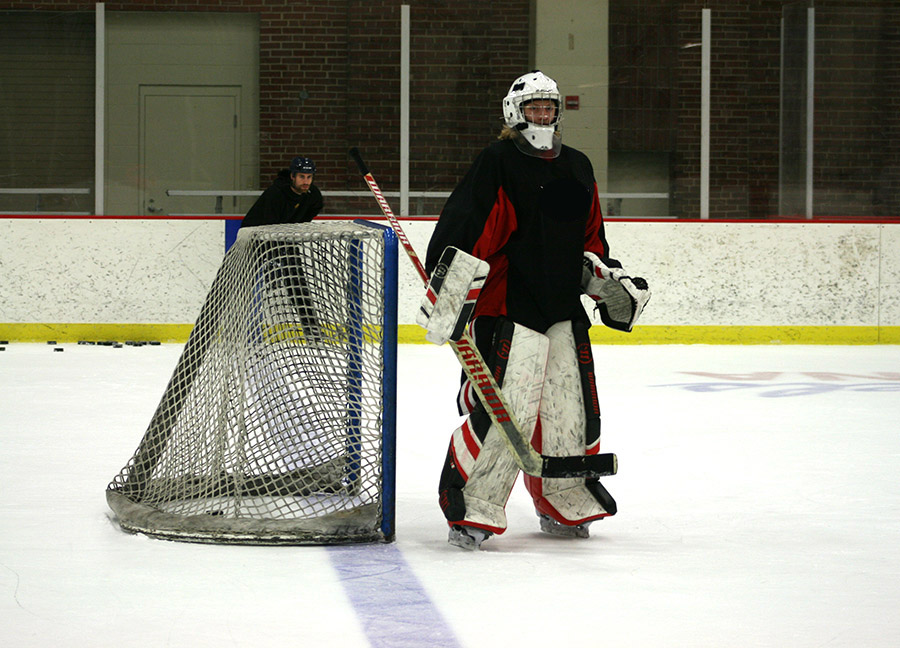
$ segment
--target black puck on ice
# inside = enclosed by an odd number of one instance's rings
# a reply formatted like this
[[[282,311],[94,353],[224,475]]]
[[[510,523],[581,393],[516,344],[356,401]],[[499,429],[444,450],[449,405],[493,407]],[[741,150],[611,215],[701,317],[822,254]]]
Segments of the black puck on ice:
[[[64,350],[64,348],[60,347],[56,347],[52,350],[55,352],[63,352]]]

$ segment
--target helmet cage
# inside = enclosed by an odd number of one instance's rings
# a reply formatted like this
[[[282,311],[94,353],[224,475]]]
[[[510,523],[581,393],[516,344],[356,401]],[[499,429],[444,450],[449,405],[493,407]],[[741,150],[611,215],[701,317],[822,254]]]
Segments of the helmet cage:
[[[560,146],[558,133],[562,117],[562,104],[556,82],[538,70],[522,76],[514,81],[502,103],[505,126],[518,132],[529,145],[539,151],[557,150]],[[556,107],[556,114],[549,124],[538,124],[527,120],[524,113],[524,107],[530,103],[539,100],[551,100]]]
[[[530,126],[554,127],[561,122],[562,114],[562,106],[558,92],[539,91],[526,94],[510,95],[504,99],[504,113],[506,124],[511,128],[522,130]],[[552,120],[546,124],[536,124],[527,120],[524,114],[524,107],[537,100],[551,100],[557,109]]]

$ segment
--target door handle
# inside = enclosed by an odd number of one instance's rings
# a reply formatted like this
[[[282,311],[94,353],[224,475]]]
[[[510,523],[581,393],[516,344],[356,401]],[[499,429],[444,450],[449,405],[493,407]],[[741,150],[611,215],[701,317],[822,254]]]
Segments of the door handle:
[[[148,200],[147,211],[151,213],[158,213],[163,212],[163,208],[158,208],[153,205],[154,201],[152,198]]]

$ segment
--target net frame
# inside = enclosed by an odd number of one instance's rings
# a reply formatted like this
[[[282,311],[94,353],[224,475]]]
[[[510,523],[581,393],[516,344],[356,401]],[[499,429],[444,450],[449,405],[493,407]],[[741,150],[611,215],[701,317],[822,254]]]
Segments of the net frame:
[[[365,221],[277,225],[243,229],[224,259],[158,407],[134,455],[106,489],[107,501],[122,529],[161,538],[194,542],[253,544],[337,544],[394,540],[395,488],[397,297],[397,239],[392,229]]]

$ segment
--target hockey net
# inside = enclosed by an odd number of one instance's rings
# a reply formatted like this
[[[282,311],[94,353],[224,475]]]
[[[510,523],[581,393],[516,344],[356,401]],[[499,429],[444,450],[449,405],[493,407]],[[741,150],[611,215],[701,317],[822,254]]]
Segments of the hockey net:
[[[394,470],[394,411],[396,368],[396,238],[391,230],[359,221],[353,223],[321,222],[242,229],[224,259],[168,385],[135,454],[107,487],[107,500],[123,529],[169,539],[199,542],[262,544],[323,544],[393,540]]]

